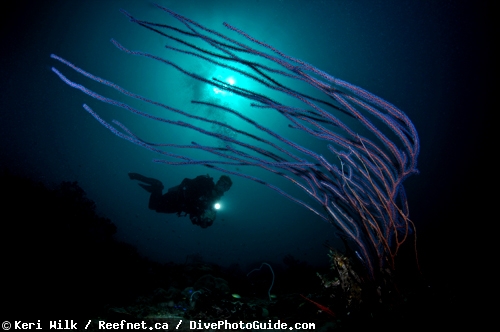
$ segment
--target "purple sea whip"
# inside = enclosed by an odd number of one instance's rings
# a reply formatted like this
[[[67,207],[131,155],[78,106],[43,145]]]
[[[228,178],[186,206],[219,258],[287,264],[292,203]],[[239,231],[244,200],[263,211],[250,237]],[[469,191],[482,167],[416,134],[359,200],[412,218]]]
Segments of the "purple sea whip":
[[[195,142],[185,145],[173,143],[151,143],[140,138],[118,121],[106,122],[86,104],[82,106],[103,125],[119,137],[169,158],[153,161],[170,165],[201,165],[263,184],[311,211],[322,219],[334,225],[353,253],[365,266],[372,279],[385,267],[394,269],[396,256],[401,246],[416,229],[410,218],[403,182],[409,175],[417,173],[417,159],[419,151],[418,134],[410,119],[397,107],[361,88],[332,76],[301,60],[294,58],[226,23],[225,27],[247,40],[247,44],[239,42],[159,5],[154,5],[180,22],[188,29],[184,30],[169,25],[143,21],[121,10],[131,21],[185,47],[181,50],[167,44],[166,48],[242,75],[260,86],[273,92],[273,98],[260,93],[259,89],[247,89],[229,84],[217,78],[208,79],[196,73],[188,71],[174,62],[149,53],[129,50],[115,40],[110,40],[118,49],[129,54],[145,57],[173,67],[191,78],[247,99],[254,109],[280,112],[284,121],[269,127],[259,123],[252,117],[222,105],[207,101],[193,100],[192,104],[201,104],[232,115],[252,126],[254,131],[244,131],[226,123],[186,112],[130,92],[111,82],[95,76],[56,55],[52,57],[92,80],[113,88],[125,95],[205,123],[216,126],[245,137],[245,141],[217,131],[211,131],[190,123],[151,115],[120,101],[108,98],[68,79],[57,69],[51,68],[64,82],[94,98],[147,118],[197,131],[225,142],[225,147],[207,146]],[[284,178],[301,189],[317,203],[309,204],[293,196],[275,185],[243,172],[233,170],[235,166],[251,166],[261,168]],[[278,129],[285,125],[318,140],[312,149],[279,134]],[[189,156],[169,152],[169,147],[203,150],[218,157],[213,160],[199,160]],[[316,97],[292,88],[293,82],[304,82],[318,91],[324,97]],[[288,105],[277,100],[274,95],[283,95],[288,100],[295,99],[299,105]],[[204,41],[212,49],[208,50],[191,43],[189,38]],[[172,30],[182,35],[183,39],[171,35]]]

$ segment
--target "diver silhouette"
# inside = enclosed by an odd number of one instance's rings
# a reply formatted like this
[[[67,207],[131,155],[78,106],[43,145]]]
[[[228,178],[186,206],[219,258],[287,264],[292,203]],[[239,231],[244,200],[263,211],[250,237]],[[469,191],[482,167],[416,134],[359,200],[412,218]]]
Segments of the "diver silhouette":
[[[216,210],[214,206],[223,194],[231,188],[232,182],[228,176],[222,175],[215,185],[212,177],[208,175],[200,175],[193,179],[184,178],[180,185],[169,188],[166,194],[162,193],[164,187],[162,182],[156,179],[147,177],[137,173],[128,173],[130,179],[145,182],[138,184],[151,194],[149,201],[149,209],[154,210],[159,213],[177,213],[178,216],[184,216],[188,215],[192,223],[201,227],[206,228],[212,225],[216,217]]]

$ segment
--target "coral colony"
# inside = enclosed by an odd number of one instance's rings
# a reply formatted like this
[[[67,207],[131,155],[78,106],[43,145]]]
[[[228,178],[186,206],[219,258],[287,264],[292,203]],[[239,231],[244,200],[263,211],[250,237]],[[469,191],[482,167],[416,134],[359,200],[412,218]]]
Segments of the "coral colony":
[[[247,88],[215,77],[208,78],[187,70],[171,60],[148,53],[130,50],[114,39],[110,41],[120,50],[129,54],[144,57],[163,65],[172,67],[196,81],[212,86],[214,91],[230,93],[248,101],[246,105],[254,112],[242,112],[212,101],[192,100],[192,104],[203,105],[228,114],[243,122],[248,130],[169,106],[128,91],[116,84],[93,75],[57,55],[50,56],[90,79],[116,90],[127,97],[139,100],[198,121],[185,122],[149,114],[120,101],[108,98],[68,79],[57,69],[51,68],[65,83],[100,101],[122,108],[145,118],[195,131],[225,143],[222,147],[193,143],[185,145],[177,142],[159,144],[147,142],[134,134],[123,124],[115,120],[108,123],[86,104],[82,106],[99,122],[117,136],[160,154],[169,160],[154,160],[169,165],[201,165],[262,184],[304,207],[334,226],[353,254],[363,265],[371,278],[375,278],[384,269],[394,269],[395,259],[400,247],[414,231],[415,226],[409,218],[409,211],[403,183],[408,176],[417,173],[417,157],[419,153],[419,140],[415,127],[407,116],[392,104],[359,87],[334,77],[304,61],[290,56],[227,23],[222,24],[243,43],[204,26],[160,5],[154,5],[182,24],[187,30],[168,25],[139,20],[126,11],[120,10],[129,20],[165,38],[170,42],[180,44],[184,49],[175,48],[169,44],[166,48],[184,56],[231,72],[251,82]],[[276,185],[240,170],[245,166],[256,167],[283,178],[300,188],[310,199],[306,202],[281,189]],[[179,148],[199,150],[214,155],[213,159],[199,159],[186,155],[171,153],[168,148]],[[275,122],[268,127],[251,115],[277,111],[282,117],[282,122]],[[279,133],[284,128],[293,129],[302,136],[315,141],[312,147]],[[198,123],[219,127],[218,131],[202,128]],[[295,86],[302,85],[308,87],[299,91]],[[205,43],[205,48],[197,46],[196,42]],[[174,32],[184,38],[173,37]]]

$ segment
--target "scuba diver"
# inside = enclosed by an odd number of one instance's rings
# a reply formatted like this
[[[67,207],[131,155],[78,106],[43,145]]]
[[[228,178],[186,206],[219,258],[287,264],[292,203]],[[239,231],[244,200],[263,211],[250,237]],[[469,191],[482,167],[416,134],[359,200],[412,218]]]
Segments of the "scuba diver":
[[[128,173],[130,180],[138,180],[145,183],[139,183],[139,185],[151,194],[149,201],[149,209],[154,210],[159,213],[175,213],[179,216],[184,212],[184,216],[188,215],[192,223],[201,227],[206,228],[212,225],[216,217],[216,210],[215,205],[222,195],[232,187],[232,181],[228,176],[222,175],[215,185],[212,177],[208,175],[200,175],[193,179],[184,178],[180,185],[168,189],[167,193],[162,194],[164,187],[161,181],[153,178],[146,177],[137,173]]]

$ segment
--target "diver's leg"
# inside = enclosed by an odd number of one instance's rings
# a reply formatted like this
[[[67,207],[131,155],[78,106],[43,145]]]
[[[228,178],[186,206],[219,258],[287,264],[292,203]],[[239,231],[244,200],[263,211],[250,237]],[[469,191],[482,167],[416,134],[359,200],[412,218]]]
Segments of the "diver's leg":
[[[151,193],[149,201],[148,208],[155,211],[160,212],[159,210],[161,210],[163,204],[162,203],[163,199],[162,201],[163,194],[162,196],[162,191],[163,190],[158,187],[156,187],[150,186],[151,190],[147,190]],[[144,187],[145,189],[145,185],[140,185]]]

